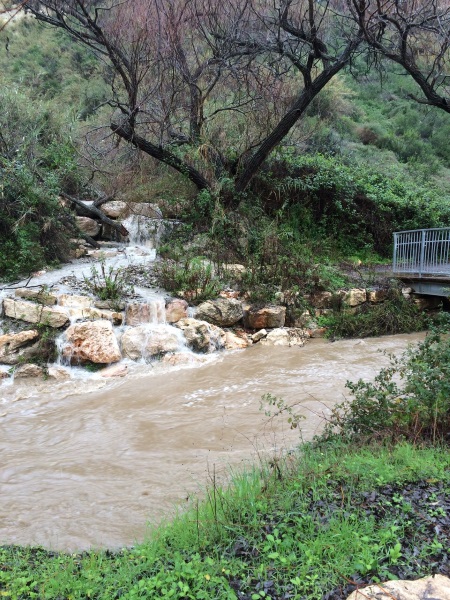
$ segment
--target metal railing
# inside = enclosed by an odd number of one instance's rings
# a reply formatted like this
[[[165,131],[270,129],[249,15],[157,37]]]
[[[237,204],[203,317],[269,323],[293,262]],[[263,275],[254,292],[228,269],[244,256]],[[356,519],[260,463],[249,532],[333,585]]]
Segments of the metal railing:
[[[393,273],[405,273],[417,275],[420,277],[427,276],[450,276],[450,228],[435,228],[398,232],[394,233]]]

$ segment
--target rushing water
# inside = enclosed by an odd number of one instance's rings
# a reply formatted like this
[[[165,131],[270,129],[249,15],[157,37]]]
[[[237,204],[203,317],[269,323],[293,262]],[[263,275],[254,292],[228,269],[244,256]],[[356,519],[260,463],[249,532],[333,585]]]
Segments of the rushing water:
[[[319,340],[311,341],[303,348],[263,347],[256,345],[244,351],[214,355],[204,364],[188,368],[139,365],[123,380],[114,383],[96,380],[52,384],[45,382],[22,383],[15,401],[5,393],[0,403],[0,494],[0,543],[40,544],[55,549],[79,549],[91,546],[117,547],[144,538],[147,520],[157,520],[177,502],[181,502],[204,485],[213,473],[225,477],[229,467],[256,458],[263,452],[275,452],[298,441],[298,432],[290,431],[283,419],[269,421],[259,409],[261,395],[268,392],[283,397],[288,403],[299,402],[306,419],[302,423],[303,438],[307,439],[320,429],[323,414],[335,403],[344,399],[346,379],[372,378],[386,359],[378,350],[398,352],[422,336],[404,335],[358,341],[353,340],[331,343]]]

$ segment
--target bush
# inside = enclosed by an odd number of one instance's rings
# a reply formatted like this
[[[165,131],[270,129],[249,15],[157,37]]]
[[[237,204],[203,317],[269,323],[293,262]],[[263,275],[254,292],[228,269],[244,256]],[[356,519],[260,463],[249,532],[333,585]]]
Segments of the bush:
[[[167,291],[181,295],[193,303],[198,303],[208,299],[216,297],[223,286],[222,282],[214,273],[213,267],[208,261],[201,257],[187,258],[183,261],[177,261],[170,259],[164,259],[157,263],[154,269],[154,273],[158,284]]]
[[[444,329],[434,329],[417,346],[408,348],[400,358],[390,356],[390,365],[382,369],[372,382],[348,382],[347,387],[351,391],[353,398],[335,407],[323,433],[323,440],[337,435],[363,441],[372,438],[387,438],[395,440],[402,438],[415,442],[426,440],[448,442],[450,434],[450,340],[447,334],[449,326]]]

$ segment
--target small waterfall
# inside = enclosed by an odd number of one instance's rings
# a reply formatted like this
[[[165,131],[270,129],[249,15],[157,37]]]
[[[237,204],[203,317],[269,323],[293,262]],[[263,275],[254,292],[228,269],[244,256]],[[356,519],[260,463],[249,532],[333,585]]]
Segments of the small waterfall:
[[[123,224],[129,232],[129,243],[133,245],[143,246],[149,249],[157,249],[161,240],[162,236],[175,227],[179,221],[151,217],[137,214],[133,214],[123,220]]]
[[[155,299],[155,300],[144,302],[138,302],[128,303],[125,313],[125,318],[124,325],[133,326],[144,324],[166,324],[165,311],[165,304],[164,299]]]

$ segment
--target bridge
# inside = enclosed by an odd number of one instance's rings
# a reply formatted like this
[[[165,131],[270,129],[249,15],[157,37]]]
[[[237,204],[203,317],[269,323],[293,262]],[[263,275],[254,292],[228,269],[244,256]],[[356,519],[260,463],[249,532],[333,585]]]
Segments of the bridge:
[[[438,228],[404,231],[394,233],[393,270],[394,276],[409,283],[415,293],[447,297],[450,297],[450,227],[448,228]]]

